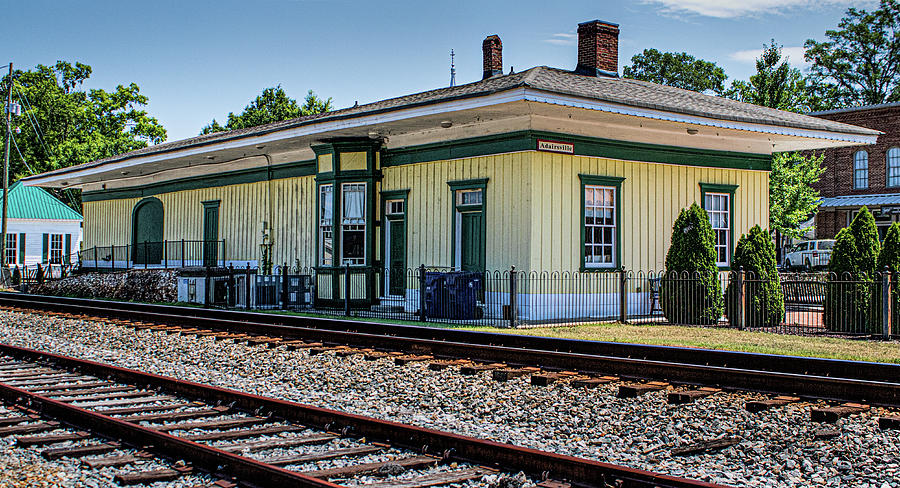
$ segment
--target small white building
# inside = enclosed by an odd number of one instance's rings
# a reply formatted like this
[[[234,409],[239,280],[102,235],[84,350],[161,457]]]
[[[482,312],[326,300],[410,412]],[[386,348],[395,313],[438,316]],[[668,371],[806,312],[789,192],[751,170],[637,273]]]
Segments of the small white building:
[[[83,216],[42,188],[22,185],[19,181],[9,187],[8,204],[8,217],[6,241],[6,263],[11,266],[33,266],[38,263],[49,264],[74,263],[78,259],[74,256],[80,248],[82,238]]]

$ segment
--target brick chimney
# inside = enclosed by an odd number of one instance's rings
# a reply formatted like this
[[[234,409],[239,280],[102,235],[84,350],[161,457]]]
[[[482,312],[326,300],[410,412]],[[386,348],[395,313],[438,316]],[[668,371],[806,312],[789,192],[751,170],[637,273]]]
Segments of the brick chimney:
[[[577,32],[578,36],[578,61],[576,69],[576,73],[588,76],[618,76],[618,42],[619,28],[617,24],[599,20],[579,23]]]
[[[483,55],[483,80],[493,76],[502,75],[502,44],[500,38],[496,35],[492,35],[485,38],[482,45]]]

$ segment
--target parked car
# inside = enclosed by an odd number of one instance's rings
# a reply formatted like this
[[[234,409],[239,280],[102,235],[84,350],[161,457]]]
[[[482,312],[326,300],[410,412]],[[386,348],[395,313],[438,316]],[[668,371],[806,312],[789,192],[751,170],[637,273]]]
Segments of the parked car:
[[[827,267],[830,261],[831,253],[835,240],[810,240],[812,241],[802,242],[791,248],[786,252],[783,263],[783,268],[788,270],[797,269],[813,270]]]

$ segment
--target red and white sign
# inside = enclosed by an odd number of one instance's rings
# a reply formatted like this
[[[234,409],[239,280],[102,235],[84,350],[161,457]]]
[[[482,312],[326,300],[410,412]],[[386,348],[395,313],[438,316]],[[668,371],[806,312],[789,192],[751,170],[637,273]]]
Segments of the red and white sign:
[[[574,144],[556,141],[537,139],[537,150],[540,151],[552,152],[568,154],[574,154]]]

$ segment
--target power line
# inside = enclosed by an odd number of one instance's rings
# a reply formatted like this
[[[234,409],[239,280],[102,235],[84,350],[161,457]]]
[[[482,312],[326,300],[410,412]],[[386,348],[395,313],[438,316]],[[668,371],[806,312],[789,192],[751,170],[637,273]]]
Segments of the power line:
[[[26,105],[26,116],[34,129],[38,140],[48,156],[55,156],[45,141],[46,137],[34,112],[33,106],[28,99],[24,92],[19,90],[18,86],[14,85],[17,93]]]

